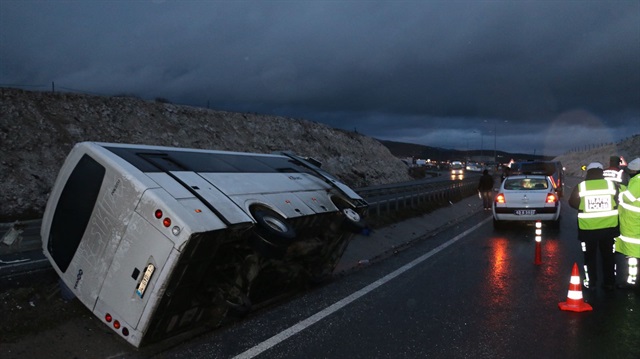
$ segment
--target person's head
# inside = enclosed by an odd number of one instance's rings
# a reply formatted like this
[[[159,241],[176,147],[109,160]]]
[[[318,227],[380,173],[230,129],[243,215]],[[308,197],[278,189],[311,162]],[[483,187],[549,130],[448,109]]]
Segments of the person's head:
[[[627,167],[626,167],[630,177],[633,177],[639,173],[640,173],[640,158],[637,158],[628,163]]]
[[[483,174],[486,175],[488,174],[488,170],[486,168],[484,171],[483,169]]]
[[[602,178],[603,176],[603,165],[599,162],[592,162],[588,164],[586,168],[587,172],[587,178]]]
[[[620,158],[619,156],[610,156],[609,161],[609,166],[612,167],[619,167],[620,163],[621,163]]]

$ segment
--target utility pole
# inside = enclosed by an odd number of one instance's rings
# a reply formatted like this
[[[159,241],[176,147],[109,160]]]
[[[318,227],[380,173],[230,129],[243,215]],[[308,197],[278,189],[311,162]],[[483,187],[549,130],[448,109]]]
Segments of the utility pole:
[[[497,163],[497,124],[494,119],[494,163]]]

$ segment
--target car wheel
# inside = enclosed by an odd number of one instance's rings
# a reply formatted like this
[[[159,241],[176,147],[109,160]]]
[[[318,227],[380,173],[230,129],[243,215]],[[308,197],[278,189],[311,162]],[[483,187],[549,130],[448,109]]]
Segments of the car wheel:
[[[494,217],[493,222],[493,228],[497,230],[504,229],[504,223],[502,221],[496,220]]]
[[[294,230],[282,216],[272,210],[260,207],[252,210],[252,214],[257,223],[256,229],[257,235],[275,246],[287,247],[295,240],[296,234]]]

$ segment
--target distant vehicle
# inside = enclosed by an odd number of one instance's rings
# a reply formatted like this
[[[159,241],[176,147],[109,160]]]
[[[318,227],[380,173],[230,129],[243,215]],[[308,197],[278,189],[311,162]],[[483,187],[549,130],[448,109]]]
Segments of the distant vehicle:
[[[554,228],[559,228],[559,222],[561,210],[561,203],[552,183],[550,176],[542,175],[509,175],[502,183],[498,193],[495,197],[492,209],[494,229],[502,228],[505,222],[524,222],[543,221],[550,222]]]
[[[498,163],[491,161],[485,163],[485,168],[488,169],[497,170],[499,166]]]
[[[462,162],[458,161],[452,161],[450,164],[450,172],[452,177],[462,177],[464,174],[464,168],[465,168]]]
[[[217,327],[230,312],[245,313],[251,310],[253,304],[265,302],[329,277],[340,259],[351,237],[365,227],[362,219],[368,204],[351,189],[320,168],[318,161],[299,157],[291,153],[260,154],[121,144],[82,142],[74,147],[63,164],[48,201],[43,219],[41,233],[44,253],[68,290],[123,339],[135,346],[164,339],[205,325]]]
[[[549,176],[552,182],[553,187],[560,198],[564,195],[565,184],[564,175],[564,169],[560,161],[524,161],[522,162],[516,162],[511,165],[511,174],[541,174]]]
[[[466,170],[468,171],[475,172],[482,172],[483,168],[480,164],[473,162],[468,162],[466,166]]]

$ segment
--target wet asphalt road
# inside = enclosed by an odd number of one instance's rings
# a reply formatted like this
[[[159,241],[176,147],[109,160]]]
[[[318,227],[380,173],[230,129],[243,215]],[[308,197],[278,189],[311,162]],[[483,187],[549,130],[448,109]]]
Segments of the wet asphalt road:
[[[165,352],[156,358],[231,358],[236,356],[246,358],[446,358],[640,358],[640,293],[620,290],[606,292],[600,288],[593,292],[583,291],[584,299],[593,306],[593,311],[578,313],[559,310],[558,303],[566,301],[573,262],[582,263],[573,209],[564,206],[560,232],[543,227],[540,262],[536,265],[534,231],[533,226],[518,226],[498,232],[493,231],[489,213],[481,212],[463,223],[394,256],[297,298],[287,305],[267,310],[232,327],[202,336]]]
[[[561,311],[557,303],[566,301],[573,262],[582,263],[579,243],[576,239],[575,211],[567,206],[565,200],[560,232],[543,227],[540,264],[535,263],[534,227],[516,226],[496,232],[492,227],[489,213],[482,211],[434,236],[426,237],[399,253],[332,281],[271,308],[262,309],[237,323],[190,339],[136,350],[119,341],[94,352],[85,352],[88,358],[336,358],[640,358],[640,294],[630,291],[605,292],[601,289],[591,292],[583,290],[585,300],[593,306],[593,311],[581,313]],[[107,343],[103,335],[95,333],[92,340]],[[51,343],[51,347],[73,345],[69,343]]]

